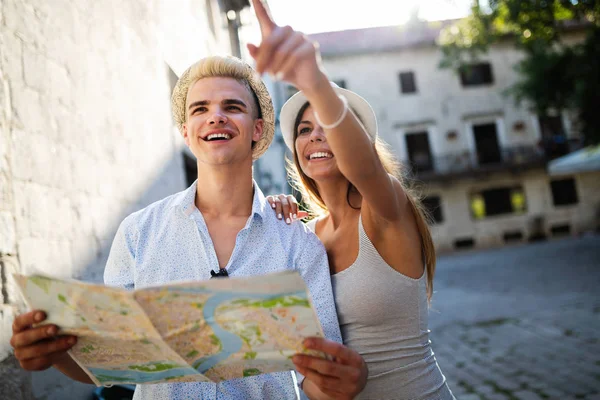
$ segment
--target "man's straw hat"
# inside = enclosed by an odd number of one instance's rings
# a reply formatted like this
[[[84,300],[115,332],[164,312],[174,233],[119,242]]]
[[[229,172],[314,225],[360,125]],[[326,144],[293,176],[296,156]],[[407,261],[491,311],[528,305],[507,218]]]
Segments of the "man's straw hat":
[[[223,60],[230,62],[238,63],[245,72],[244,78],[248,83],[255,94],[259,104],[259,118],[263,118],[263,133],[260,140],[254,144],[252,155],[254,161],[266,152],[271,143],[274,136],[275,124],[275,119],[272,101],[269,93],[264,83],[258,74],[250,65],[238,58],[229,56],[213,56],[202,59],[188,68],[181,76],[176,84],[172,94],[172,111],[174,119],[181,134],[183,135],[183,125],[186,121],[186,101],[189,88],[192,83],[191,71],[202,63]]]

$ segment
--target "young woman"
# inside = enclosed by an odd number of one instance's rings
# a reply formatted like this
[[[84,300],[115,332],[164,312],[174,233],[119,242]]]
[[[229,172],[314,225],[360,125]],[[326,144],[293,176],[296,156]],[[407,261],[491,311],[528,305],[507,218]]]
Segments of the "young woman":
[[[362,355],[368,366],[369,374],[367,384],[359,398],[380,399],[420,399],[445,400],[454,398],[437,364],[428,336],[428,301],[431,296],[435,262],[433,242],[418,201],[403,185],[395,162],[391,154],[377,137],[376,117],[370,105],[357,94],[331,85],[321,66],[318,50],[305,36],[287,27],[281,28],[275,24],[258,1],[254,1],[263,35],[261,46],[249,46],[250,54],[255,58],[258,73],[267,72],[296,86],[300,91],[285,104],[280,115],[281,128],[286,143],[295,156],[291,168],[297,188],[302,192],[304,200],[319,217],[308,223],[327,248],[335,297],[344,343]],[[291,208],[281,209],[281,203],[271,198],[277,213],[288,218]],[[309,362],[298,369],[309,379],[313,373]],[[275,198],[286,202],[285,196]]]

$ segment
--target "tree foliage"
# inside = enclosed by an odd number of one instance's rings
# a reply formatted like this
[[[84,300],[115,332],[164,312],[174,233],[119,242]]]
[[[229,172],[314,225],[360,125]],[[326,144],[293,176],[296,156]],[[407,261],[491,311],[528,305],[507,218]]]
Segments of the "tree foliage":
[[[439,37],[443,55],[440,67],[458,70],[474,62],[487,52],[491,45],[501,43],[511,43],[524,52],[524,58],[515,67],[521,79],[506,91],[519,103],[525,101],[541,116],[553,111],[571,110],[577,117],[578,128],[588,143],[600,143],[600,0],[490,0],[485,4],[474,0],[470,16],[445,29]],[[582,32],[584,39],[574,43],[568,39],[572,32]]]

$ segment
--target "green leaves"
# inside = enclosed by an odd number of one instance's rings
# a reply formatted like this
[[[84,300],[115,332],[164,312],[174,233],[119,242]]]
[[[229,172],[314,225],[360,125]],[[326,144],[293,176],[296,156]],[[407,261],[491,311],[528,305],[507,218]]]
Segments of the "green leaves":
[[[262,373],[259,369],[253,368],[243,369],[243,376],[246,377],[254,376],[258,375]]]
[[[496,43],[510,43],[525,52],[525,58],[515,66],[521,80],[506,90],[505,94],[512,96],[516,103],[527,102],[540,116],[552,111],[571,111],[578,117],[575,126],[585,136],[588,143],[600,143],[600,117],[596,105],[600,103],[600,3],[596,0],[488,0],[488,8],[481,7],[478,1],[474,0],[471,15],[444,29],[440,34],[438,42],[442,53],[440,68],[449,68],[458,71],[466,65],[474,63]],[[580,41],[572,40],[579,35]]]

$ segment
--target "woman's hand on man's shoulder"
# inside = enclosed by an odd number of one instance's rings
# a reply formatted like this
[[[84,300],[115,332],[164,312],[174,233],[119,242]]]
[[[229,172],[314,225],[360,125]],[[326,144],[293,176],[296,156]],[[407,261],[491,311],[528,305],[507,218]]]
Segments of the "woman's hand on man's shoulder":
[[[266,198],[279,220],[284,220],[288,225],[295,221],[308,217],[309,214],[305,211],[300,210],[298,203],[295,197],[292,195],[278,194],[280,195],[268,195]]]

